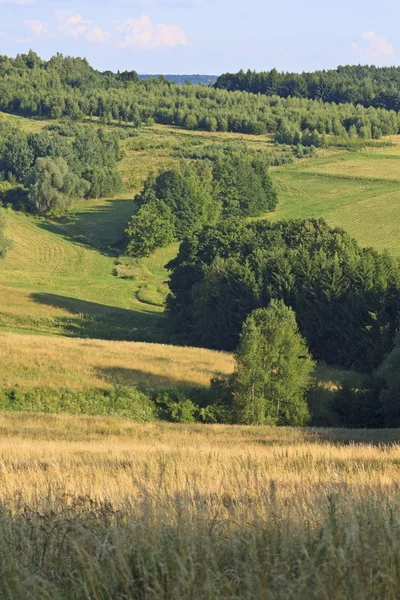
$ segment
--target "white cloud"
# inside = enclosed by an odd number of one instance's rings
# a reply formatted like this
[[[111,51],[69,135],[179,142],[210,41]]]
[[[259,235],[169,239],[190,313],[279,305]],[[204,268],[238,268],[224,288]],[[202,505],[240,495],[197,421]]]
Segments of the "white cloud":
[[[93,23],[89,20],[84,20],[81,14],[69,14],[59,13],[57,18],[58,24],[58,30],[64,34],[69,37],[77,37],[86,35]]]
[[[29,21],[25,21],[25,25],[35,37],[40,37],[46,31],[46,27],[44,23],[38,20],[31,20]]]
[[[101,29],[100,27],[96,26],[92,26],[89,30],[86,35],[86,40],[90,42],[99,42],[103,43],[109,41],[111,38],[111,34],[108,32]]]
[[[362,60],[376,65],[383,64],[391,64],[394,62],[395,48],[386,38],[378,36],[374,31],[369,31],[363,34],[364,43],[361,45],[354,42],[351,46],[353,50]]]
[[[55,39],[61,36],[77,38],[82,37],[90,42],[104,43],[111,39],[111,34],[95,24],[90,20],[84,19],[80,13],[73,14],[63,12],[59,12],[55,19],[51,19],[46,22],[35,20],[25,21],[25,25],[35,38],[48,39]]]
[[[129,46],[145,48],[159,48],[163,47],[172,48],[179,46],[184,46],[188,45],[188,39],[186,34],[178,25],[169,25],[161,24],[153,25],[150,19],[146,14],[138,19],[129,19],[123,22],[117,24],[119,31],[125,34],[124,38],[119,44],[123,46]]]

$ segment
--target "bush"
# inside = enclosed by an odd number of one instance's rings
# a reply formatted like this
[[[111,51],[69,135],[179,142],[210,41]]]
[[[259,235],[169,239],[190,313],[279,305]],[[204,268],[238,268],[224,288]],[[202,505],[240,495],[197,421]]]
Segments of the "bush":
[[[7,411],[40,412],[56,414],[60,413],[123,417],[139,422],[156,421],[156,407],[149,397],[135,388],[124,386],[117,386],[110,390],[84,390],[80,391],[70,390],[37,389],[26,391],[15,389],[0,391],[0,410]]]
[[[171,388],[158,393],[155,400],[158,410],[158,414],[160,419],[178,423],[194,423],[198,414],[198,408],[193,401],[187,398],[184,393],[177,389]]]

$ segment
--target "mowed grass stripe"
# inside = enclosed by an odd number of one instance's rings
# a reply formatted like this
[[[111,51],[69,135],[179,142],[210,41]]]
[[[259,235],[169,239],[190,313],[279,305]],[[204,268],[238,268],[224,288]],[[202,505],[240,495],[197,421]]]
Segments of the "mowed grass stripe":
[[[289,169],[278,169],[273,172],[273,178],[278,190],[280,201],[275,212],[266,216],[273,221],[295,218],[301,219],[323,217],[331,225],[343,228],[356,238],[361,245],[374,247],[379,250],[388,249],[392,254],[400,256],[400,189],[391,183],[383,182],[351,181],[341,178],[329,178],[315,177],[313,173],[300,173]]]

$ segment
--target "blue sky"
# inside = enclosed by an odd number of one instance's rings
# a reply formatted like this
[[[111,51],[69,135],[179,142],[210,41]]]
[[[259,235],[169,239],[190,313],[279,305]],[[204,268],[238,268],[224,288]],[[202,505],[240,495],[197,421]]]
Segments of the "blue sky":
[[[273,67],[287,71],[299,71],[335,67],[341,64],[370,64],[385,65],[400,64],[400,37],[398,25],[400,14],[400,3],[394,0],[340,0],[328,4],[319,0],[130,0],[0,0],[0,54],[13,55],[33,49],[46,59],[56,52],[78,56],[86,56],[93,66],[102,70],[134,69],[141,73],[200,73],[215,74],[242,69],[268,70]]]

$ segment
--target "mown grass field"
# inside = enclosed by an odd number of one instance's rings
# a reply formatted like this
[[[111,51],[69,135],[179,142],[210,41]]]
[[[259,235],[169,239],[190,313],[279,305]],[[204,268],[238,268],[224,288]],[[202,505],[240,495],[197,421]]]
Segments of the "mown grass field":
[[[279,193],[279,204],[275,213],[267,216],[274,220],[294,218],[323,217],[331,226],[340,226],[356,238],[361,245],[373,247],[380,251],[387,249],[392,255],[400,256],[400,146],[397,142],[394,147],[373,149],[357,152],[323,152],[320,157],[273,169],[273,177]]]
[[[396,600],[400,583],[400,499],[397,481],[400,456],[400,430],[366,431],[155,424],[141,425],[117,419],[0,413],[0,554],[2,598],[13,600],[18,598],[62,600],[128,598],[178,600],[191,598],[216,599],[363,600]]]

